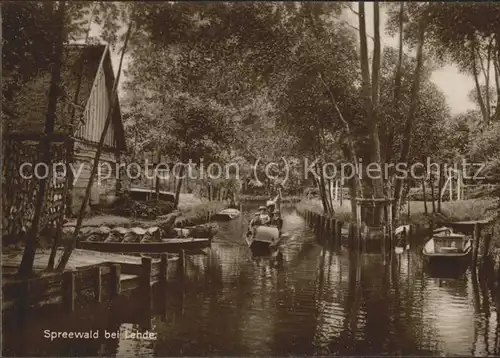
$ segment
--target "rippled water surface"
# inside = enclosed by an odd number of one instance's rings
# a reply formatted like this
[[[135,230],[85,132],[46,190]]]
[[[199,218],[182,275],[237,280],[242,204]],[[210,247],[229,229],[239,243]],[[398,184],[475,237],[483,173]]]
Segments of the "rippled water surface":
[[[243,239],[248,213],[241,219],[222,224],[216,241],[206,255],[189,256],[186,275],[171,277],[167,285],[154,287],[152,305],[146,304],[140,293],[124,297],[110,307],[95,307],[69,315],[54,316],[49,319],[35,319],[24,328],[4,333],[4,354],[9,355],[112,355],[123,356],[143,354],[165,356],[194,355],[240,356],[245,355],[383,355],[493,355],[498,352],[498,321],[495,304],[488,290],[468,272],[453,278],[436,278],[427,274],[418,250],[394,257],[391,264],[385,265],[380,255],[354,255],[345,251],[335,252],[321,247],[293,209],[288,209],[283,229],[291,235],[283,244],[284,263],[280,267],[268,259],[253,258]],[[81,341],[60,340],[51,343],[42,336],[45,329],[56,330],[100,330],[100,339]],[[125,339],[125,333],[133,329],[157,333],[157,340]],[[121,339],[106,339],[102,337],[104,330],[121,333]]]

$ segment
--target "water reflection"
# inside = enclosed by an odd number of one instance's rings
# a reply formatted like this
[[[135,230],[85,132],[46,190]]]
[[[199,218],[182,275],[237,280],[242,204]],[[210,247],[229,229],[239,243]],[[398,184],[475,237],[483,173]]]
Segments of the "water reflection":
[[[188,257],[186,276],[176,275],[167,284],[154,286],[151,305],[146,304],[140,292],[121,299],[109,309],[100,307],[87,312],[34,323],[18,334],[3,334],[7,355],[29,355],[36,351],[19,342],[35,335],[34,345],[47,355],[122,355],[195,356],[213,355],[230,356],[257,355],[377,355],[381,354],[404,355],[493,355],[498,352],[498,319],[496,305],[486,282],[480,280],[468,271],[456,277],[435,277],[425,270],[419,251],[396,255],[385,266],[380,255],[361,255],[343,250],[335,252],[318,245],[300,216],[290,208],[286,210],[284,229],[290,236],[283,245],[284,265],[276,269],[267,258],[253,259],[244,240],[246,224],[253,207],[240,219],[221,224],[220,232],[212,247],[203,255]],[[43,330],[50,326],[54,328],[88,327],[122,332],[121,338],[76,345],[72,342],[51,343],[43,339]],[[159,339],[151,341],[124,339],[125,330],[154,331]]]

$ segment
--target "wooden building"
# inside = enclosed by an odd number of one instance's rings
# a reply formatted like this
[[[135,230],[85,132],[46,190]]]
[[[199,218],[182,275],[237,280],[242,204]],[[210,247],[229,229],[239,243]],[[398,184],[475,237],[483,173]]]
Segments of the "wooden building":
[[[62,94],[58,102],[57,114],[52,142],[54,157],[52,163],[68,162],[76,174],[69,182],[67,201],[67,208],[70,214],[74,214],[79,210],[89,178],[98,145],[108,112],[115,78],[112,66],[109,48],[103,45],[69,45],[65,47],[61,74]],[[14,111],[3,117],[3,143],[2,147],[3,161],[3,191],[11,191],[3,196],[4,224],[10,220],[21,220],[24,228],[32,215],[34,193],[37,189],[36,179],[27,180],[20,177],[19,167],[28,161],[33,166],[41,160],[38,145],[44,132],[51,75],[49,71],[39,71],[38,75],[24,83],[11,104]],[[124,130],[118,97],[115,105],[111,124],[108,130],[100,160],[108,165],[102,165],[101,180],[94,186],[91,204],[107,204],[114,200],[120,187],[120,175],[117,171],[119,167],[120,159],[126,148]],[[64,183],[49,180],[51,184],[46,199],[45,221],[51,221],[61,205]],[[14,192],[22,189],[22,200]]]

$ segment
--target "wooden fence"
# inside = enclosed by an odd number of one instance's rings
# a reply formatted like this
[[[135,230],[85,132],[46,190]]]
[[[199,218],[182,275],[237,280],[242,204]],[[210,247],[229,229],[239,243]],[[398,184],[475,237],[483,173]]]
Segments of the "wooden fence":
[[[43,160],[39,148],[40,140],[19,135],[7,135],[3,137],[2,152],[2,183],[3,187],[2,194],[2,233],[3,237],[16,236],[27,231],[31,225],[35,208],[36,197],[39,189],[37,178],[33,174],[36,165]],[[45,175],[45,168],[48,168],[48,189],[45,195],[44,210],[42,215],[40,228],[54,227],[62,209],[65,180],[53,180],[52,172],[54,163],[64,163],[72,141],[62,138],[58,138],[51,142],[52,162],[42,166],[38,166],[39,175]]]

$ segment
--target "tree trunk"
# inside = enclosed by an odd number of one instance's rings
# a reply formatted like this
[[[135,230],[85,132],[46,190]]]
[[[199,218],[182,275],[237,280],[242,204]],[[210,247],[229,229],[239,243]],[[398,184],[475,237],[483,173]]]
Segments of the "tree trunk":
[[[174,205],[174,209],[177,209],[178,207],[182,185],[183,181],[184,181],[183,177],[185,169],[185,168],[187,164],[184,164],[184,157],[185,155],[184,148],[181,148],[179,157],[182,164],[180,167],[176,184],[175,190]]]
[[[183,165],[180,167],[179,174],[179,179],[178,179],[175,191],[174,208],[175,209],[179,208],[178,207],[181,189],[183,181],[182,178],[183,175],[185,170],[185,165]]]
[[[379,21],[379,11],[378,4],[374,4],[374,27],[375,32],[374,45],[374,54],[372,74],[372,80],[370,80],[369,62],[368,58],[367,39],[365,19],[365,11],[363,2],[359,2],[359,10],[358,15],[359,19],[360,47],[360,57],[362,80],[362,93],[364,105],[364,109],[369,123],[370,131],[370,159],[371,163],[381,164],[380,145],[380,141],[378,127],[377,111],[378,97],[378,83],[380,68],[380,44]],[[384,188],[382,174],[380,171],[376,178],[371,179],[374,198],[380,198],[384,197]],[[378,209],[377,216],[382,215],[382,211]],[[372,81],[378,81],[373,84]]]
[[[355,188],[356,192],[354,193],[354,197],[356,197],[358,192],[362,192],[362,188],[363,188],[358,171],[359,166],[358,165],[357,155],[352,138],[349,123],[345,119],[343,115],[338,106],[334,96],[332,92],[325,81],[321,73],[319,73],[318,76],[322,84],[327,92],[328,92],[330,101],[338,115],[340,119],[344,125],[346,133],[346,140],[347,144],[342,146],[342,151],[344,156],[352,163],[354,167],[355,173],[354,177],[356,182],[354,186],[350,186]]]
[[[323,173],[322,167],[320,164],[318,168],[317,166],[317,170],[319,173],[319,177],[320,193],[324,209],[325,214],[331,214],[332,210],[329,204],[329,195],[330,197],[329,191],[327,188],[325,180]]]
[[[414,119],[418,103],[418,95],[420,87],[420,78],[423,61],[423,50],[425,30],[426,25],[423,19],[419,22],[418,37],[417,60],[411,92],[411,100],[408,118],[406,122],[403,137],[404,139],[402,144],[399,163],[407,163],[408,161],[411,144],[411,139]],[[402,178],[396,178],[394,199],[398,208],[400,207],[401,197],[403,186]],[[395,210],[397,213],[399,210]]]
[[[498,57],[499,55],[500,57],[500,41],[497,36],[496,44],[496,48],[497,56],[493,56],[493,60],[495,84],[496,91],[497,97],[496,106],[494,116],[494,120],[496,121],[500,121],[500,61]]]
[[[431,194],[432,204],[432,212],[435,213],[436,213],[436,209],[435,196],[434,184],[435,178],[433,174],[431,172],[430,179]]]
[[[55,258],[60,241],[60,238],[62,234],[62,229],[67,206],[69,188],[72,184],[73,178],[72,171],[66,172],[66,177],[61,212],[58,221],[57,231],[55,236],[50,255],[47,267],[49,271],[54,269]],[[73,105],[70,112],[71,128],[70,130],[73,135],[75,132],[75,111],[78,104],[81,88],[84,67],[85,63],[83,53],[79,61],[79,67],[78,76],[76,84],[76,88],[73,101]],[[67,146],[66,161],[66,168],[69,168],[72,156],[70,153],[73,149],[74,142],[71,141]],[[96,3],[91,11],[91,13],[86,33],[84,44],[87,44],[91,28],[94,10],[97,5]]]
[[[477,67],[476,54],[476,39],[472,36],[470,40],[472,44],[471,49],[471,62],[473,78],[474,78],[475,87],[481,112],[483,119],[483,121],[487,123],[489,121],[488,112],[482,96],[481,89],[479,82],[479,76]]]
[[[126,34],[124,45],[122,49],[120,61],[116,79],[111,94],[110,105],[108,111],[106,120],[96,152],[92,169],[80,210],[70,247],[65,250],[58,264],[57,270],[63,272],[76,245],[79,232],[81,228],[86,207],[89,200],[91,189],[92,188],[100,157],[108,129],[110,125],[116,103],[115,99],[117,95],[118,84],[120,78],[124,55],[126,51],[132,28],[132,23],[130,23]]]
[[[443,176],[444,168],[444,164],[440,164],[440,167],[438,175],[439,175],[438,184],[438,205],[437,207],[438,213],[442,213],[442,208],[441,210],[442,204],[442,196],[441,194],[444,182],[444,174]]]
[[[72,176],[67,171],[65,181],[65,185],[63,191],[61,211],[59,215],[56,234],[53,242],[49,259],[47,266],[47,270],[50,271],[54,269],[55,259],[56,254],[58,249],[63,230],[64,220],[65,215],[66,203],[68,200],[68,195],[70,184],[71,184]],[[71,162],[72,157],[71,152],[73,149],[74,141],[69,140],[66,145],[66,154],[65,163],[67,169]]]
[[[424,177],[422,180],[422,183],[423,196],[424,206],[424,212],[427,216],[428,212],[427,199],[426,191],[426,187],[425,183],[426,181]]]
[[[343,179],[342,177],[339,181],[340,183],[340,188],[339,193],[340,197],[339,198],[339,203],[341,207],[343,204],[343,191],[344,193],[343,189],[344,185],[343,184]]]
[[[400,103],[401,91],[402,77],[403,47],[404,9],[404,2],[400,2],[399,21],[399,34],[398,57],[398,61],[396,66],[395,81],[394,91],[393,106],[394,107],[393,118],[395,121],[401,117],[400,110]],[[392,159],[393,152],[394,130],[391,126],[388,136],[386,146],[386,163],[390,163]],[[397,210],[393,210],[394,213]]]
[[[59,27],[57,37],[54,46],[53,59],[53,63],[49,93],[49,98],[45,124],[45,137],[41,139],[40,148],[42,155],[42,162],[49,164],[52,162],[51,143],[51,137],[54,131],[58,99],[60,92],[59,88],[61,80],[61,71],[63,54],[64,36],[64,22],[66,10],[66,2],[62,1],[55,12],[55,18]],[[26,244],[19,269],[19,275],[26,276],[33,272],[33,267],[35,256],[40,223],[42,217],[47,183],[47,178],[43,178],[38,181],[39,190],[37,194],[34,214],[31,227],[26,237]]]

